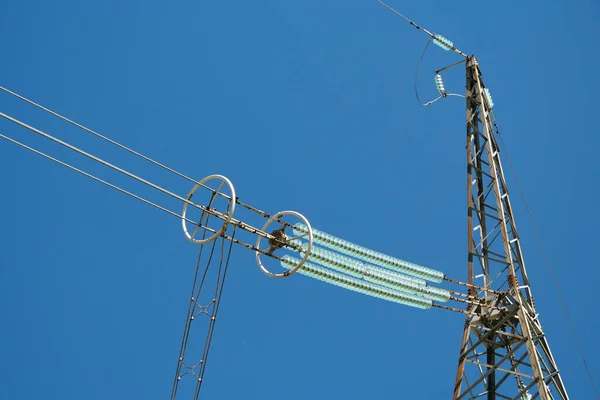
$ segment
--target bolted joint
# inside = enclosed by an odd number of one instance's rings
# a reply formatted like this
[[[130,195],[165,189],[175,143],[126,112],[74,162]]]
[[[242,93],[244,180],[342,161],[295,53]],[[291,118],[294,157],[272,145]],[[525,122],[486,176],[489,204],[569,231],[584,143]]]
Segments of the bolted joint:
[[[513,274],[511,274],[509,273],[507,277],[508,283],[510,288],[517,288],[518,286],[518,281],[517,277]]]
[[[283,229],[278,229],[271,232],[271,236],[274,236],[268,240],[269,245],[272,250],[276,250],[282,248],[285,244],[287,237]]]

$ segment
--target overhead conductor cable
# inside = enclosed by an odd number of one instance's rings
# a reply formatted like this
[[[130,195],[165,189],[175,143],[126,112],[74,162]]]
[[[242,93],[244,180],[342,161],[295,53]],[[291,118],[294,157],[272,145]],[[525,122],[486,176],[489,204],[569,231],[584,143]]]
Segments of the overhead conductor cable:
[[[5,92],[56,117],[85,131],[122,149],[176,175],[177,176],[194,183],[197,183],[197,180],[190,177],[179,172],[174,169],[167,166],[118,142],[60,114],[4,87],[0,86],[0,90]],[[237,198],[232,200],[241,206],[259,214],[265,217],[270,217],[267,213],[242,202]],[[218,195],[227,199],[231,197],[218,191]],[[205,189],[212,191],[214,190],[206,185],[200,185]],[[277,219],[278,223],[283,221]]]
[[[407,21],[411,25],[422,31],[428,35],[433,41],[436,45],[443,49],[447,51],[451,50],[464,57],[467,58],[466,54],[454,46],[453,42],[443,36],[429,32],[428,30],[420,26],[384,2],[380,0],[377,1],[393,12]]]

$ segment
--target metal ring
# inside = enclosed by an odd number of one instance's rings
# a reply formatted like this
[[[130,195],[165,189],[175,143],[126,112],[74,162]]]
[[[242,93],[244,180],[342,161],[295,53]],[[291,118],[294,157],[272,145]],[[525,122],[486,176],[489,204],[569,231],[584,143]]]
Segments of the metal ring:
[[[230,180],[224,176],[216,174],[214,175],[210,175],[204,178],[196,184],[188,194],[187,199],[190,199],[197,189],[209,180],[219,179],[223,182],[220,187],[216,191],[216,193],[220,193],[221,188],[224,182],[229,186],[231,193],[231,206],[229,211],[225,214],[226,216],[224,223],[221,229],[208,238],[202,239],[196,239],[189,234],[186,225],[186,217],[188,202],[184,203],[182,214],[182,227],[185,235],[190,242],[197,244],[205,244],[214,240],[224,232],[227,228],[232,219],[236,203],[236,197],[235,190]]]
[[[303,266],[311,253],[313,244],[313,233],[312,228],[308,220],[300,213],[293,211],[281,211],[274,215],[266,222],[262,228],[264,233],[270,224],[283,215],[292,215],[297,217],[307,226],[309,238],[308,246],[302,259],[299,264],[292,269],[278,274],[270,272],[262,263],[260,259],[260,252],[255,250],[256,260],[258,265],[262,272],[273,278],[282,278],[287,277],[293,274]],[[257,238],[255,247],[258,249],[261,241],[263,237],[260,234]]]

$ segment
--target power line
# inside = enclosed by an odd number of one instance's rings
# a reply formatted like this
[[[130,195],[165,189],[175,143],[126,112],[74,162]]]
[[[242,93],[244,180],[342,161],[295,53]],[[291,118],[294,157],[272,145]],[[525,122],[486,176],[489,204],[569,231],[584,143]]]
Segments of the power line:
[[[182,216],[164,207],[120,187],[95,176],[49,155],[15,140],[0,133],[0,138],[7,140],[32,152],[48,159],[83,175],[91,179],[136,199],[144,203],[152,206],[181,220]],[[186,218],[185,221],[193,224],[197,223]],[[212,229],[208,228],[209,232]]]
[[[204,210],[202,207],[192,202],[187,199],[159,186],[123,169],[85,151],[78,148],[51,135],[12,117],[0,112],[0,116],[48,139],[57,143],[89,158],[95,161],[119,172],[159,191],[196,208]]]
[[[170,172],[192,183],[196,184],[198,181],[174,169],[120,143],[87,127],[64,116],[59,113],[28,98],[4,87],[0,86],[1,90],[19,99],[44,111],[85,131],[122,149],[153,164]],[[202,188],[213,192],[226,199],[234,201],[239,205],[249,210],[257,213],[266,218],[271,218],[271,215],[246,203],[241,202],[238,198],[232,199],[229,195],[215,190],[203,183]],[[277,222],[287,225],[287,223],[279,218],[275,218]]]
[[[0,133],[0,138],[4,139],[21,147],[81,174],[93,180],[98,182],[156,208],[181,220],[182,216],[160,205],[148,200],[129,191],[102,179],[43,152],[33,148]],[[207,232],[216,233],[214,229],[202,225],[202,220],[205,215],[213,215],[209,207],[217,193],[213,193],[211,201],[208,206],[203,209],[203,216],[198,223],[187,218],[182,218],[187,222],[196,225],[204,230],[204,236]],[[252,250],[258,251],[263,254],[269,253],[264,250],[259,250],[256,246],[252,246],[240,241],[233,236],[229,237],[225,235],[220,235],[225,239],[229,240],[233,243],[239,244]],[[243,229],[262,236],[266,236],[267,234],[245,224],[240,226]],[[456,308],[439,304],[433,303],[432,306],[458,312],[465,312]],[[469,303],[474,300],[470,298],[459,298],[454,296],[450,296],[450,300]],[[456,280],[446,279],[459,285],[463,283]],[[452,291],[453,294],[458,294],[464,297],[469,297],[458,292]],[[281,258],[268,254],[274,258],[281,261]],[[239,226],[234,222],[234,227]]]
[[[197,181],[163,164],[128,147],[123,145],[118,142],[107,137],[56,112],[35,102],[4,87],[0,86],[0,90],[1,90],[28,103],[65,121],[81,129],[114,145],[149,162],[166,170],[178,176],[191,182],[196,183]]]
[[[24,144],[0,133],[0,138],[4,139],[8,141],[56,163],[81,174],[91,179],[145,203],[179,219],[194,225],[199,225],[199,222],[184,218],[181,215],[118,186],[104,180],[45,153]],[[257,251],[260,253],[281,261],[281,258],[273,254],[269,254],[267,250],[263,250],[242,241],[232,236],[228,236],[224,233],[219,236],[253,251]],[[261,230],[236,219],[232,218],[230,223],[250,233],[269,239],[273,236]],[[222,214],[213,209],[194,204],[195,207],[199,208],[202,212],[216,217],[220,219],[225,219]],[[251,206],[247,205],[248,209],[258,213],[263,217],[272,219],[279,222],[281,218],[275,218],[271,217],[266,213]],[[208,232],[215,234],[217,231],[207,226],[203,225],[197,227],[202,229],[204,233]],[[215,189],[209,188],[213,193],[213,197],[219,193],[213,190]],[[289,226],[290,224],[284,221],[280,221]]]
[[[468,57],[465,53],[458,49],[448,40],[440,35],[435,34],[420,26],[384,2],[380,0],[376,0],[381,4],[405,20],[411,25],[427,34],[436,44],[443,48],[447,50],[451,50],[462,56],[466,58]]]

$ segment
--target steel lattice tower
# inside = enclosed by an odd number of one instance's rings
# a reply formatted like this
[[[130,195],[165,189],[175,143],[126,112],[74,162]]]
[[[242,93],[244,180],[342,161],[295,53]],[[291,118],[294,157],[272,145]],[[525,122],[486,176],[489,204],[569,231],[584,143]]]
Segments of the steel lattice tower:
[[[481,398],[492,399],[569,399],[536,311],[503,171],[496,137],[497,131],[492,111],[493,103],[483,83],[479,66],[476,57],[467,57],[466,64],[467,159],[468,215],[468,278],[470,284],[475,284],[475,278],[483,278],[482,291],[471,290],[471,294],[486,305],[478,306],[469,306],[461,345],[453,399]],[[481,266],[481,276],[476,270],[475,263]]]

